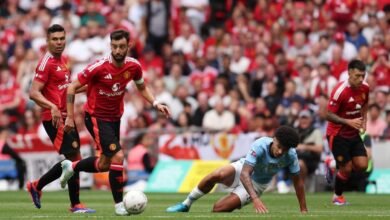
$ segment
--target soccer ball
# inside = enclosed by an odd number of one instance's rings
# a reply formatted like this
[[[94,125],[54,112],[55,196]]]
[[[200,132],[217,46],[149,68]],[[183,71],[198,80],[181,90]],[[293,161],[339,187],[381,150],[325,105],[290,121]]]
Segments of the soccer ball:
[[[145,194],[141,191],[133,190],[127,192],[123,199],[124,206],[128,213],[131,214],[138,214],[142,213],[145,209],[147,205],[147,198]]]

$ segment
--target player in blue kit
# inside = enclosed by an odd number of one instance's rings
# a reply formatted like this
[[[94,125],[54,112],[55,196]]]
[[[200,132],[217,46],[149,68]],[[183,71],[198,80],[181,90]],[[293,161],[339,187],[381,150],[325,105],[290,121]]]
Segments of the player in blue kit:
[[[251,150],[247,153],[246,157],[230,164],[222,167],[214,171],[202,179],[198,186],[193,189],[184,201],[173,206],[167,208],[166,212],[188,212],[193,202],[211,191],[217,183],[225,185],[231,189],[231,193],[217,201],[214,205],[213,212],[230,212],[253,202],[254,208],[257,213],[268,213],[268,209],[259,197],[266,188],[275,174],[281,169],[287,167],[292,175],[292,178],[299,203],[301,212],[306,213],[307,211],[304,188],[304,183],[299,174],[300,170],[297,155],[295,149],[299,142],[299,138],[298,134],[293,128],[286,126],[281,126],[276,130],[273,138],[269,137],[263,137],[258,139],[252,143]]]

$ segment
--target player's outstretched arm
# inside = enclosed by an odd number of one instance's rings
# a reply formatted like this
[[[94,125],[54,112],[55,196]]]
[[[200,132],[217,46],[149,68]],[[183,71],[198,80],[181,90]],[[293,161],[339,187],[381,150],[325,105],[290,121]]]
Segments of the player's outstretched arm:
[[[256,213],[268,213],[268,209],[266,207],[260,199],[254,189],[251,178],[251,175],[253,171],[253,167],[247,164],[244,164],[241,172],[240,179],[251,198],[255,209]]]
[[[68,86],[67,91],[67,117],[65,121],[65,125],[64,130],[66,132],[68,132],[74,129],[75,128],[74,117],[74,103],[75,95],[77,90],[83,87],[79,81],[80,80],[75,80]]]
[[[37,103],[40,107],[44,108],[49,109],[51,110],[52,120],[53,126],[58,127],[61,122],[61,114],[57,106],[44,97],[44,96],[41,92],[45,85],[45,84],[34,80],[32,83],[31,88],[29,94],[30,99]]]
[[[305,193],[304,186],[304,182],[302,178],[301,178],[299,174],[295,175],[293,175],[292,178],[294,186],[296,193],[297,198],[300,205],[300,211],[303,213],[307,213],[308,211],[306,204]]]
[[[155,99],[149,88],[143,83],[138,84],[136,83],[137,88],[143,97],[150,103],[159,111],[163,113],[167,118],[170,117],[171,117],[171,113],[168,107],[167,106],[160,103],[156,100]]]

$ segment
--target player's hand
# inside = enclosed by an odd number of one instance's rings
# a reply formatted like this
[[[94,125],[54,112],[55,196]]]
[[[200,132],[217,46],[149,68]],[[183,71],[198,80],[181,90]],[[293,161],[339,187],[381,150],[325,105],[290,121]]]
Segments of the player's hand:
[[[253,198],[253,205],[255,209],[256,213],[264,214],[269,212],[268,211],[268,210],[261,200],[259,198],[255,198],[254,200]]]
[[[69,117],[67,117],[65,121],[64,131],[66,132],[70,132],[71,131],[75,128],[75,124],[73,119]]]
[[[360,118],[350,119],[348,120],[348,124],[349,126],[354,128],[358,130],[360,130],[362,128],[363,124],[363,119],[361,116]]]
[[[168,107],[169,106],[163,105],[165,104],[158,103],[156,106],[156,107],[160,112],[164,114],[166,118],[167,118],[171,117],[171,113]]]
[[[57,106],[54,105],[51,109],[52,121],[52,123],[55,128],[58,128],[61,122],[61,113],[57,107]]]

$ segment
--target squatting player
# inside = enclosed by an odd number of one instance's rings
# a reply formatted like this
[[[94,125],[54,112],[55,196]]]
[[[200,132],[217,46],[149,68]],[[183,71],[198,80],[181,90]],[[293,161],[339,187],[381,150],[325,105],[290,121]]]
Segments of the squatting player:
[[[123,113],[124,105],[123,100],[126,89],[126,85],[133,80],[141,94],[144,98],[167,117],[171,116],[167,106],[161,104],[156,101],[149,89],[144,83],[141,66],[137,60],[126,56],[130,47],[129,42],[129,33],[122,30],[118,30],[110,33],[111,45],[111,54],[90,65],[78,74],[78,79],[72,82],[67,91],[67,117],[65,123],[65,131],[70,132],[75,128],[74,121],[74,101],[75,91],[85,85],[88,85],[87,94],[88,99],[85,105],[85,123],[87,128],[94,139],[98,149],[102,154],[98,157],[90,157],[73,163],[68,160],[62,162],[63,171],[60,179],[62,188],[73,174],[81,171],[88,172],[102,172],[109,171],[109,180],[113,197],[115,204],[115,213],[118,215],[129,215],[123,205],[123,186],[124,184],[123,169],[124,154],[120,145],[120,120]]]
[[[66,90],[70,83],[71,74],[67,66],[67,60],[62,54],[65,47],[65,29],[56,23],[47,29],[47,43],[48,51],[41,59],[37,66],[35,76],[30,91],[30,98],[36,102],[43,109],[42,116],[43,125],[54,146],[59,153],[64,155],[66,159],[73,161],[80,160],[80,142],[78,133],[76,129],[71,132],[64,132],[64,122],[66,115]],[[27,187],[36,208],[41,208],[40,198],[42,194],[41,190],[45,186],[60,177],[62,171],[60,162],[53,166],[50,170],[37,180],[32,182],[27,182]],[[79,202],[79,174],[72,177],[68,182],[69,194],[71,205],[70,211],[76,213],[92,213],[96,210],[89,209]],[[77,92],[83,91],[84,88],[80,88]]]
[[[292,128],[287,126],[281,126],[276,130],[273,138],[269,137],[263,137],[258,139],[252,143],[251,150],[247,153],[246,157],[228,165],[222,167],[214,171],[201,180],[197,187],[193,189],[184,201],[173,206],[167,208],[166,212],[188,212],[193,202],[211,191],[217,183],[225,185],[231,188],[231,193],[224,197],[214,204],[213,212],[230,212],[246,205],[252,201],[256,212],[259,213],[267,213],[268,209],[259,197],[266,188],[274,175],[281,169],[288,167],[291,174],[299,203],[301,213],[307,212],[303,180],[299,176],[300,168],[296,152],[294,148],[298,145],[299,141],[298,133]]]
[[[368,163],[367,153],[359,133],[365,133],[366,128],[367,108],[369,93],[369,87],[367,83],[363,82],[365,75],[365,64],[359,60],[352,60],[348,65],[348,80],[338,83],[332,91],[328,104],[327,120],[329,121],[327,129],[327,138],[334,157],[336,161],[336,165],[338,169],[335,180],[335,192],[332,201],[334,205],[346,205],[347,203],[343,195],[343,188],[351,173],[352,169],[363,172],[367,169]],[[327,179],[331,178],[327,174]]]

